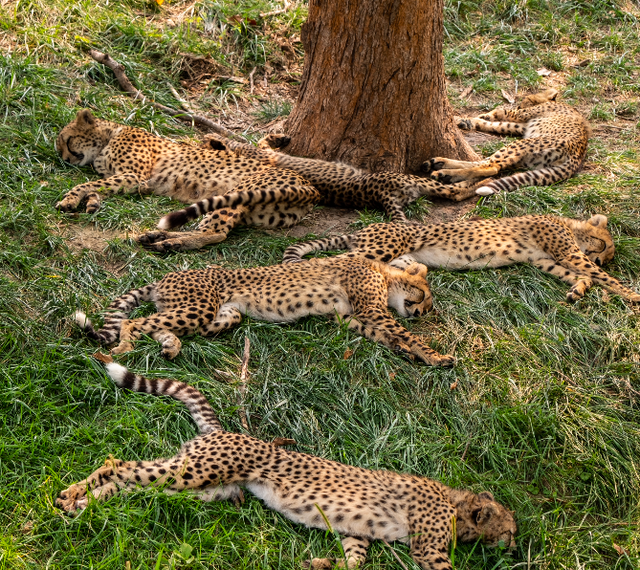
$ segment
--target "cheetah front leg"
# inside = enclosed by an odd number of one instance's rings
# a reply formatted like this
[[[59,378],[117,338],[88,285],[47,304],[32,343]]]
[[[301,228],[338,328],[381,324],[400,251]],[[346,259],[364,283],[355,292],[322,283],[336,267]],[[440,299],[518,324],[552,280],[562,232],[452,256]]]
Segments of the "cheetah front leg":
[[[490,134],[509,136],[524,136],[527,126],[528,119],[523,122],[505,121],[493,121],[484,119],[480,117],[470,118],[456,117],[456,122],[458,127],[463,130],[474,130]]]
[[[621,284],[617,279],[609,275],[601,269],[581,252],[572,254],[566,258],[556,261],[549,259],[538,260],[532,263],[541,269],[558,277],[573,286],[567,294],[567,301],[573,302],[583,297],[586,292],[595,282],[633,303],[640,303],[640,294],[637,293]]]
[[[310,568],[315,570],[335,568],[351,570],[360,566],[366,561],[367,548],[370,544],[369,540],[365,538],[353,537],[345,537],[341,540],[345,558],[337,561],[334,567],[334,561],[329,558],[315,558],[310,561]]]
[[[158,462],[146,462],[124,461],[110,458],[106,460],[104,464],[85,479],[62,491],[56,501],[57,505],[67,512],[72,512],[86,508],[91,497],[97,500],[105,500],[125,488],[148,484],[152,481],[145,467],[149,467],[151,472],[156,466]],[[136,470],[140,473],[136,481]]]
[[[56,209],[66,212],[72,211],[77,209],[81,201],[86,198],[86,213],[94,213],[100,207],[101,199],[101,193],[97,192],[101,190],[103,196],[108,196],[124,189],[126,193],[130,193],[137,189],[142,194],[148,193],[148,188],[146,182],[138,175],[134,173],[126,173],[112,176],[103,180],[89,182],[75,186],[72,190],[67,193],[64,198],[55,205]]]
[[[369,307],[354,314],[347,326],[354,329],[367,338],[384,345],[396,351],[403,352],[418,358],[427,364],[435,366],[452,366],[455,362],[455,358],[451,355],[441,355],[423,343],[421,339],[403,327],[394,320],[389,313],[376,307]]]
[[[411,555],[415,562],[421,566],[424,570],[452,570],[452,566],[448,550],[451,539],[451,528],[442,531],[417,533],[411,537]]]
[[[448,172],[451,170],[472,171],[485,161],[480,162],[464,161],[440,157],[434,157],[423,163],[421,169],[425,172],[432,175],[436,179],[444,183],[458,182],[472,177],[468,174]],[[476,130],[488,133],[494,134],[518,136],[523,136],[526,128],[526,124],[511,122],[498,122],[488,121],[477,118],[468,118],[456,117],[456,122],[458,127],[463,130]],[[478,171],[473,177],[491,177],[498,173],[494,168],[486,168],[486,170]],[[435,174],[436,171],[441,171],[446,169],[446,173]]]

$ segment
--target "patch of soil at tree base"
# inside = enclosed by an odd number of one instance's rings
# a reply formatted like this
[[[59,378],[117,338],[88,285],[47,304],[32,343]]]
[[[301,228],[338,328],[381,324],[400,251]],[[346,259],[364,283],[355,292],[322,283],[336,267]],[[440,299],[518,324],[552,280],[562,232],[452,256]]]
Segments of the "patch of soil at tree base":
[[[346,233],[353,233],[348,227],[358,219],[358,213],[354,210],[341,208],[327,207],[316,208],[299,224],[290,228],[279,230],[265,230],[268,234],[290,237],[301,238],[311,233],[318,235],[342,235]]]
[[[464,131],[463,133],[465,139],[470,145],[474,147],[485,144],[491,141],[498,139],[499,137],[491,134],[478,131]],[[477,148],[473,149],[479,152]]]
[[[432,205],[429,209],[429,214],[425,216],[424,223],[444,223],[454,221],[462,218],[465,214],[474,209],[479,198],[477,195],[461,202],[452,202],[448,200],[440,199],[431,199]]]

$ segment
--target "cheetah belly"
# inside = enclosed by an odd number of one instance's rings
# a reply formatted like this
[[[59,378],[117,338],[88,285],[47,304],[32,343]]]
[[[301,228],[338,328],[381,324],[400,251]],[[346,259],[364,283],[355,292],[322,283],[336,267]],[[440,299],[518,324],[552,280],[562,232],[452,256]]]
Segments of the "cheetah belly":
[[[467,252],[458,250],[454,253],[438,247],[429,247],[413,252],[408,255],[402,257],[408,258],[409,256],[415,260],[426,265],[430,268],[440,268],[452,270],[463,269],[471,269],[494,268],[511,264],[515,262],[515,259],[505,255],[501,252],[490,251],[481,253],[471,251]]]
[[[322,505],[322,511],[329,521],[334,530],[343,535],[367,537],[371,539],[383,539],[389,541],[396,541],[409,542],[408,526],[405,521],[394,520],[381,510],[364,506],[358,509],[351,509],[348,513],[344,508],[332,503]],[[266,481],[250,481],[243,484],[247,489],[266,504],[270,508],[284,515],[292,521],[313,528],[327,529],[327,527],[315,501],[310,501],[302,497],[295,502],[283,496],[281,490],[273,483]],[[355,514],[361,515],[356,519]]]
[[[293,322],[303,317],[311,315],[323,315],[332,314],[347,315],[353,312],[351,304],[346,294],[342,288],[336,287],[326,288],[321,293],[310,296],[302,288],[299,292],[293,287],[287,290],[287,295],[283,297],[276,293],[271,297],[245,295],[233,299],[233,301],[224,305],[236,307],[241,313],[256,319],[274,322]]]

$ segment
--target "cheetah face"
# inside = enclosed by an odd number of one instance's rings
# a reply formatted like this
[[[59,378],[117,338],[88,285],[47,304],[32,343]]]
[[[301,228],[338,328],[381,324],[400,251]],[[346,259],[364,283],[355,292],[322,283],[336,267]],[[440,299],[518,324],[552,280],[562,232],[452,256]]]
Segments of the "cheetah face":
[[[526,96],[520,101],[517,107],[519,109],[523,109],[528,108],[548,102],[555,101],[559,92],[555,89],[551,88],[544,91],[534,94]]]
[[[512,512],[494,500],[492,494],[488,492],[483,492],[477,495],[473,495],[469,502],[458,507],[456,517],[457,538],[462,542],[468,542],[480,539],[484,543],[494,547],[499,546],[514,548],[516,544],[514,538],[517,531],[517,526]]]
[[[614,257],[615,251],[615,247],[612,236],[606,228],[607,222],[607,217],[602,215],[595,215],[586,222],[582,222],[580,230],[574,232],[580,248],[587,257],[599,266],[601,266],[608,262]]]
[[[427,268],[422,264],[418,263],[414,263],[403,271],[399,270],[390,284],[389,289],[389,306],[393,307],[402,317],[419,317],[432,309],[432,295],[428,284],[426,280]]]
[[[97,126],[98,120],[87,110],[79,111],[75,120],[64,127],[58,136],[55,144],[57,152],[61,155],[62,159],[71,164],[82,166],[92,163],[104,146],[102,140],[97,131]]]

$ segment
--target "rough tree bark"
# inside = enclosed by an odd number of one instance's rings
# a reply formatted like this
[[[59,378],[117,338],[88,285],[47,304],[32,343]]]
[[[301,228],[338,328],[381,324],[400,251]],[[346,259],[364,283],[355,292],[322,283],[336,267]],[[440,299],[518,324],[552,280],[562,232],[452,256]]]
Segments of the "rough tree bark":
[[[295,155],[341,161],[370,170],[417,171],[422,162],[434,155],[476,161],[478,157],[452,122],[453,113],[447,99],[443,55],[443,0],[309,0],[309,18],[302,29],[305,60],[300,95],[285,128],[293,140],[286,152]]]

